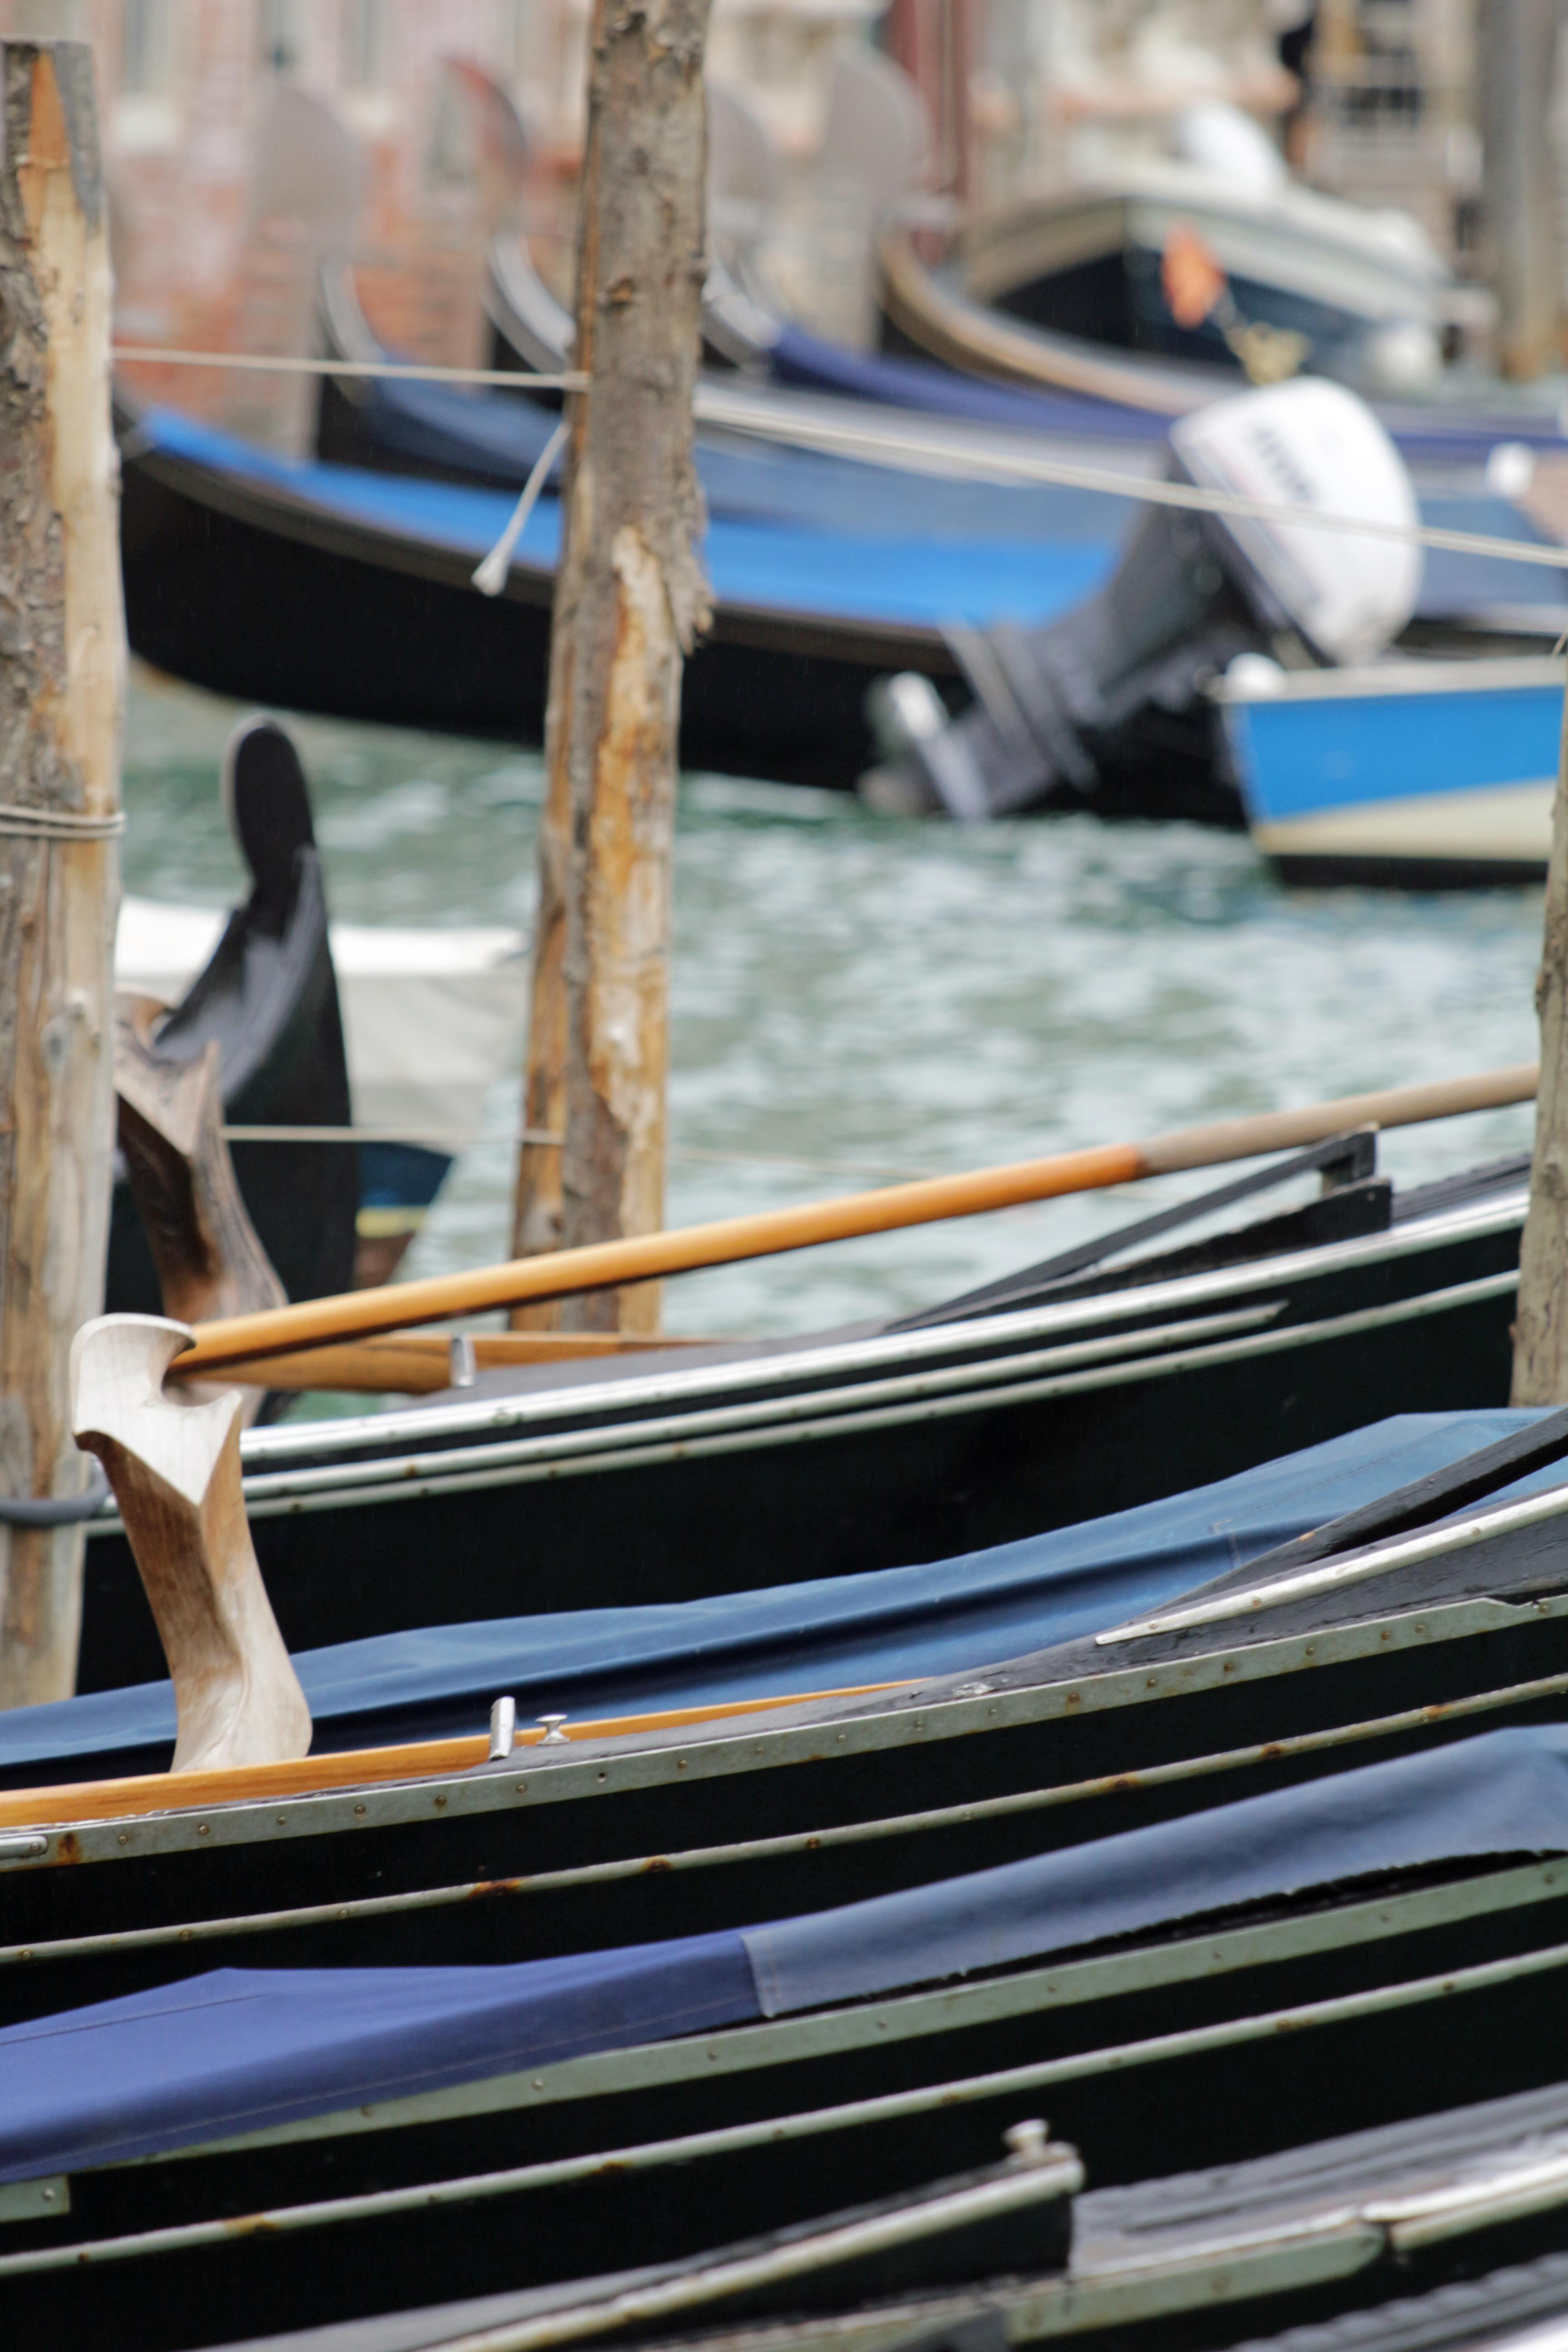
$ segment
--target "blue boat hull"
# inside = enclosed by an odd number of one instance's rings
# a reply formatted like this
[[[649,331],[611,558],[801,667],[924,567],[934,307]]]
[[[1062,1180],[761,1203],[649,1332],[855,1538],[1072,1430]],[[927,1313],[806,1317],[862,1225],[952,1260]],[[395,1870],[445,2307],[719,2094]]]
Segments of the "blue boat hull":
[[[1558,663],[1531,660],[1508,663],[1412,665],[1280,679],[1278,692],[1224,689],[1227,740],[1253,836],[1288,878],[1310,883],[1355,881],[1434,887],[1534,881],[1545,872],[1563,718],[1563,681]]]

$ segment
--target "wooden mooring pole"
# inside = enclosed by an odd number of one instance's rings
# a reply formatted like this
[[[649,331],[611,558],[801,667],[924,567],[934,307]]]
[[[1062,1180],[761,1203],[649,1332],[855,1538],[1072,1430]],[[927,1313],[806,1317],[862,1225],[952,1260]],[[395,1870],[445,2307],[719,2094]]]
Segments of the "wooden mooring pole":
[[[1521,1244],[1511,1400],[1517,1406],[1568,1403],[1568,703],[1566,698],[1546,887],[1542,952],[1535,991],[1541,1045],[1535,1139],[1529,1202]]]
[[[68,1359],[74,1331],[101,1307],[110,1184],[112,1123],[111,953],[118,895],[119,758],[125,661],[118,540],[118,465],[110,413],[110,268],[89,50],[79,43],[0,42],[0,1496],[66,1499],[83,1493],[90,1467],[71,1439]],[[81,1527],[0,1526],[0,1706],[55,1700],[74,1689],[83,1549]]]
[[[563,500],[563,541],[554,598],[546,743],[548,789],[542,829],[524,1125],[564,1135],[563,1147],[525,1145],[520,1165],[514,1244],[517,1255],[656,1231],[663,1224],[668,958],[677,743],[683,658],[708,621],[708,592],[694,545],[704,520],[690,443],[705,258],[706,122],[702,72],[710,0],[595,0],[579,236],[575,364],[592,376],[591,390],[574,398]],[[654,1284],[520,1310],[514,1321],[541,1328],[642,1331],[658,1328],[659,1290]]]
[[[1552,124],[1556,55],[1562,16],[1559,0],[1478,0],[1474,20],[1478,113],[1482,142],[1481,261],[1483,277],[1498,296],[1497,362],[1503,375],[1531,380],[1561,365],[1563,292],[1558,248],[1557,178]]]

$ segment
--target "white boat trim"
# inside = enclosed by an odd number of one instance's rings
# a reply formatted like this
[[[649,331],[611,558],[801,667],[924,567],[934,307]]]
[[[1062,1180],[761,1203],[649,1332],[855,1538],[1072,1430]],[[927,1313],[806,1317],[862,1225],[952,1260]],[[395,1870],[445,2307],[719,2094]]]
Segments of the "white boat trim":
[[[616,1415],[699,1396],[886,1370],[943,1358],[990,1354],[1002,1346],[1091,1330],[1106,1324],[1222,1307],[1234,1295],[1362,1268],[1521,1226],[1528,1192],[1523,1182],[1505,1194],[1392,1226],[1384,1232],[1120,1291],[848,1341],[802,1345],[789,1351],[716,1364],[682,1366],[657,1373],[330,1421],[289,1423],[245,1433],[241,1454],[247,1470],[258,1472],[280,1455],[289,1459],[490,1432],[542,1422]]]
[[[1143,1382],[1391,1328],[1510,1295],[1519,1286],[1515,1270],[1334,1318],[1258,1332],[1244,1327],[1277,1318],[1286,1301],[1210,1319],[1207,1328],[1217,1332],[1241,1327],[1240,1335],[1160,1349],[1165,1330],[1184,1338],[1197,1326],[1156,1327],[1126,1336],[1145,1352],[1122,1356],[1111,1342],[1059,1350],[1062,1359],[1105,1352],[1110,1362],[1025,1379],[1013,1376],[1017,1359],[988,1360],[981,1370],[784,1398],[754,1407],[716,1407],[705,1412],[421,1455],[396,1455],[375,1462],[255,1475],[243,1481],[247,1515],[253,1519],[445,1496],[480,1490],[833,1439]],[[867,1409],[865,1400],[885,1388],[906,1393],[907,1401]],[[90,1532],[110,1533],[120,1525],[109,1506]],[[1023,1358],[1024,1370],[1040,1359]]]
[[[1495,1504],[1468,1517],[1344,1556],[1260,1585],[1230,1590],[1205,1601],[1198,1601],[1098,1633],[1094,1638],[1098,1648],[1155,1637],[1279,1607],[1426,1561],[1444,1559],[1513,1532],[1551,1522],[1568,1513],[1567,1484],[1517,1501]]]
[[[1268,706],[1287,702],[1401,698],[1420,694],[1489,693],[1510,694],[1524,688],[1563,688],[1568,671],[1562,656],[1531,655],[1452,660],[1396,660],[1336,668],[1279,671],[1265,684],[1250,682],[1247,670],[1237,678],[1221,675],[1206,689],[1214,700],[1231,707]],[[1568,572],[1568,549],[1563,551],[1563,569]]]
[[[1555,779],[1482,782],[1451,793],[1414,793],[1366,801],[1335,803],[1326,787],[1324,806],[1295,816],[1252,816],[1249,828],[1254,844],[1266,855],[1276,859],[1380,863],[1405,861],[1434,865],[1446,861],[1469,868],[1545,868],[1549,857]]]

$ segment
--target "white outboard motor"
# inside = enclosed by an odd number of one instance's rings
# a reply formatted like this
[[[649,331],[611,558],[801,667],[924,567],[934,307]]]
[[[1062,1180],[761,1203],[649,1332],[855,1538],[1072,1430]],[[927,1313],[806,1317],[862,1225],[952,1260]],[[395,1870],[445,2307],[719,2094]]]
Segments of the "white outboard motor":
[[[950,631],[951,648],[974,696],[974,708],[951,719],[930,681],[910,673],[873,688],[869,716],[889,762],[861,780],[871,804],[892,810],[938,809],[971,821],[1039,804],[1090,804],[1104,812],[1236,820],[1235,793],[1215,766],[1215,730],[1204,687],[1243,652],[1283,653],[1292,665],[1337,666],[1371,660],[1409,623],[1420,591],[1423,554],[1415,542],[1287,520],[1247,519],[1156,506],[1146,509],[1110,583],[1089,601],[1047,628],[1028,632],[1011,625]],[[1173,428],[1171,477],[1235,496],[1403,527],[1419,523],[1419,508],[1404,462],[1372,411],[1343,387],[1309,378],[1224,399],[1197,411]]]
[[[1216,402],[1183,419],[1172,430],[1171,442],[1183,473],[1199,486],[1275,505],[1299,506],[1412,530],[1420,523],[1419,506],[1405,463],[1377,418],[1355,394],[1324,379],[1304,379]],[[1370,660],[1408,625],[1420,593],[1424,551],[1412,540],[1359,535],[1300,523],[1226,517],[1215,519],[1251,568],[1262,594],[1328,666]]]

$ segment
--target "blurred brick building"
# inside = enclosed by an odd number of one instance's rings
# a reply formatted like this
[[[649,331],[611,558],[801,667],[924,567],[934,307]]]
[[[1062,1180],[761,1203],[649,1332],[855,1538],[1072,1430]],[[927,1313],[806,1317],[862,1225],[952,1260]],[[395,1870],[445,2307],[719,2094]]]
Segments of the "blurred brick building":
[[[479,294],[488,216],[495,201],[452,59],[482,65],[535,121],[547,115],[563,76],[581,72],[581,11],[542,8],[533,0],[0,0],[0,31],[86,38],[92,44],[114,223],[118,331],[124,341],[168,347],[285,352],[305,347],[319,236],[291,214],[286,168],[264,152],[275,87],[281,80],[326,102],[358,149],[358,197],[341,236],[356,262],[364,308],[387,340],[419,356],[459,364],[479,357],[484,341]],[[184,370],[139,373],[144,387],[271,439],[289,438],[288,387],[260,379]],[[552,141],[542,135],[536,163],[549,184]]]

